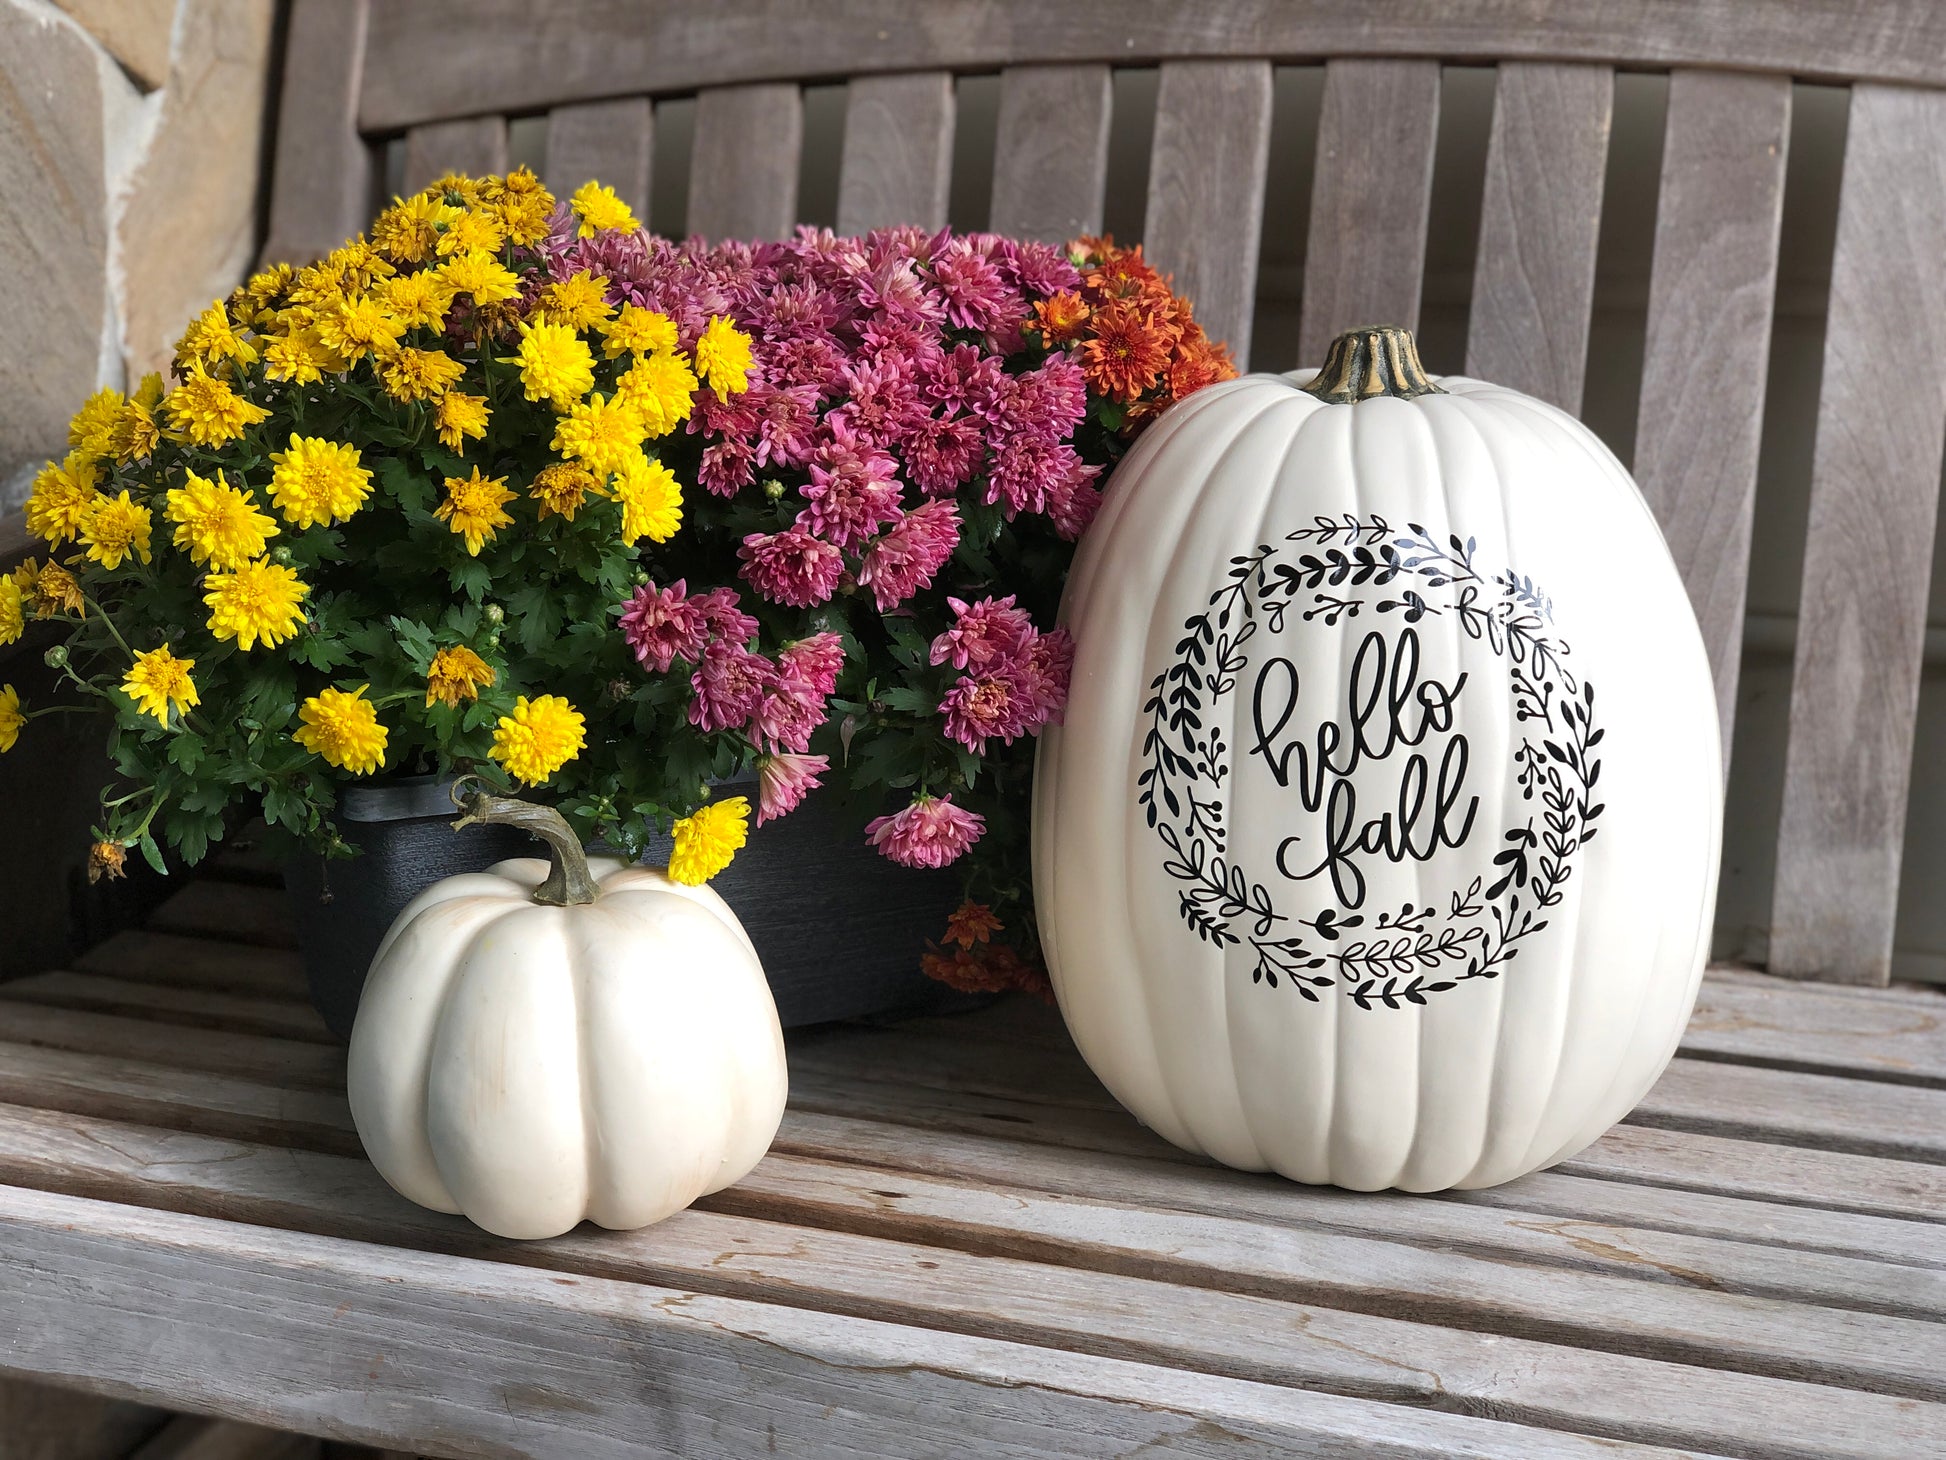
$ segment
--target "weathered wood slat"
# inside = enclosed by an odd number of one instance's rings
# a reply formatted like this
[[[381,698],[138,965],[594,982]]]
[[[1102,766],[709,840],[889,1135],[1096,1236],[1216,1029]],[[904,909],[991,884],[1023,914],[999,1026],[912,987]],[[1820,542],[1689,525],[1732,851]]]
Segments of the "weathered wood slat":
[[[240,995],[256,999],[301,1002],[308,998],[301,963],[293,951],[153,931],[125,930],[77,956],[73,964],[78,971],[105,974],[114,977]]]
[[[1651,1282],[1912,1317],[1946,1318],[1946,1271],[1899,1262],[1777,1250],[1752,1233],[1723,1240],[1607,1222],[1585,1207],[1571,1217],[1551,1216],[1520,1207],[1518,1184],[1504,1210],[1452,1200],[1387,1193],[1368,1195],[1302,1186],[1272,1177],[1109,1156],[1087,1156],[978,1138],[907,1131],[897,1125],[791,1112],[766,1170],[795,1170],[785,1155],[878,1168],[880,1178],[892,1173],[960,1181],[1157,1211],[1176,1211],[1299,1231],[1316,1229],[1544,1268],[1564,1267]],[[1899,1230],[1919,1237],[1919,1250],[1936,1254],[1946,1234],[1924,1224],[1898,1223]],[[748,1191],[767,1192],[770,1177],[760,1170]],[[1562,1177],[1581,1189],[1601,1184]],[[738,1209],[762,1214],[740,1196]]]
[[[0,1000],[0,1041],[118,1057],[189,1070],[213,1070],[301,1089],[343,1089],[344,1049],[311,1042],[166,1025],[147,1020]]]
[[[880,227],[909,224],[937,230],[947,223],[956,112],[953,76],[942,70],[897,75],[861,77],[849,85],[839,184],[837,231],[842,235],[858,235]]]
[[[687,208],[687,232],[714,242],[726,239],[767,240],[787,238],[796,222],[803,121],[802,96],[795,84],[764,84],[715,88],[702,92],[697,100]]]
[[[646,96],[555,107],[548,115],[543,173],[547,187],[561,198],[592,180],[611,186],[641,221],[648,220],[653,139],[653,110]]]
[[[1164,63],[1160,72],[1143,239],[1145,254],[1154,265],[1173,275],[1176,288],[1193,302],[1197,319],[1211,339],[1227,342],[1240,369],[1248,368],[1272,109],[1272,73],[1267,62],[1188,61]]]
[[[1578,61],[1652,68],[1707,67],[1772,71],[1831,81],[1861,79],[1946,84],[1946,18],[1930,0],[1878,0],[1868,12],[1831,0],[1699,0],[1695,3],[1645,5],[1639,0],[1586,0],[1571,6],[1508,5],[1502,0],[1394,0],[1381,8],[1355,0],[1313,0],[1301,6],[1264,5],[1261,0],[1085,0],[1053,6],[1042,0],[934,0],[918,25],[906,0],[853,0],[838,14],[791,0],[739,0],[714,6],[708,25],[679,3],[559,0],[542,7],[516,0],[391,0],[379,7],[361,119],[368,130],[390,130],[484,105],[523,112],[585,97],[663,91],[762,79],[796,79],[922,69],[987,70],[1024,62],[1143,64],[1188,57],[1255,57],[1307,62],[1338,55]],[[447,53],[461,34],[467,38],[466,65],[427,66],[424,58]]]
[[[155,931],[282,949],[294,948],[296,941],[288,895],[280,889],[201,880],[190,882],[152,912],[146,926]]]
[[[1946,994],[1932,995],[1928,1004],[1863,998],[1815,984],[1793,984],[1774,979],[1754,984],[1706,977],[1682,1043],[1683,1052],[1792,1069],[1805,1069],[1862,1078],[1933,1085],[1946,1084]]]
[[[128,1456],[126,1460],[322,1460],[324,1443],[316,1438],[233,1421],[192,1416],[176,1416],[164,1429]]]
[[[1832,276],[1791,704],[1790,733],[1770,937],[1772,971],[1872,985],[1889,980],[1942,452],[1946,445],[1946,253],[1936,242],[1946,235],[1946,93],[1861,85],[1852,95]]]
[[[1498,68],[1468,334],[1465,374],[1524,391],[1578,415],[1585,375],[1601,205],[1613,102],[1613,71],[1599,66],[1509,62]]]
[[[306,1004],[264,1000],[155,982],[122,979],[99,974],[57,971],[0,984],[0,999],[134,1017],[213,1030],[231,1030],[332,1044],[337,1042],[315,1011]]]
[[[1691,1191],[1724,1194],[1795,1203],[1833,1211],[1937,1222],[1946,1211],[1946,1167],[1641,1126],[1619,1125],[1592,1146],[1559,1164],[1554,1171]]]
[[[135,1447],[169,1421],[166,1413],[159,1409],[26,1380],[0,1377],[0,1437],[4,1437],[6,1460],[125,1460]]]
[[[1621,1445],[1391,1405],[801,1309],[397,1249],[10,1188],[0,1192],[0,1320],[12,1336],[8,1362],[145,1397],[192,1395],[198,1406],[233,1417],[436,1454],[743,1455],[771,1450],[797,1455],[1112,1455],[1136,1449],[1215,1457],[1251,1443],[1315,1456],[1609,1455]]]
[[[1426,243],[1440,82],[1438,64],[1430,61],[1343,60],[1327,64],[1318,137],[1298,339],[1300,366],[1319,364],[1331,337],[1346,329],[1374,323],[1417,328]]]
[[[905,1323],[1443,1409],[1488,1410],[1501,1418],[1619,1437],[1770,1454],[1903,1456],[1946,1419],[1934,1406],[1862,1396],[1862,1409],[1835,1410],[1825,1389],[1613,1355],[1107,1273],[969,1254],[949,1248],[824,1230],[808,1243],[797,1230],[760,1219],[693,1210],[640,1234],[603,1234],[588,1228],[547,1243],[501,1243],[457,1220],[411,1207],[389,1192],[365,1163],[309,1154],[294,1158],[262,1148],[0,1109],[0,1178],[116,1201],[335,1236],[486,1257],[569,1272],[889,1318]],[[911,1194],[875,1190],[898,1177],[817,1163],[781,1161],[788,1192],[814,1200],[833,1182],[910,1206]]]
[[[368,0],[297,0],[290,6],[271,189],[268,233],[261,252],[262,262],[306,262],[324,254],[367,227],[378,174],[372,148],[360,134],[357,119],[363,83],[371,5]]]
[[[1698,618],[1714,673],[1727,774],[1741,658],[1752,523],[1767,377],[1791,106],[1789,78],[1679,71],[1670,82],[1633,471],[1667,538]]]
[[[449,172],[478,177],[507,171],[507,126],[504,116],[478,116],[426,123],[406,132],[403,177],[406,192],[417,192]]]
[[[1101,231],[1105,192],[1112,86],[1106,65],[1070,66],[1027,65],[1011,67],[1002,72],[988,228],[996,232],[1057,243]]]

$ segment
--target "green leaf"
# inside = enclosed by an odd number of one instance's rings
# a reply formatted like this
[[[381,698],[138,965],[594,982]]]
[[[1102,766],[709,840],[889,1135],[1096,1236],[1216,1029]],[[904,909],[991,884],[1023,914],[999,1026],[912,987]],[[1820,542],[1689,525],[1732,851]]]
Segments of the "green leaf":
[[[917,716],[929,716],[937,710],[937,700],[931,695],[919,689],[907,686],[893,686],[882,691],[878,697],[880,702],[889,709]]]
[[[487,565],[476,558],[470,558],[450,569],[450,584],[454,591],[463,592],[476,604],[483,599],[491,585],[491,573]]]
[[[436,646],[432,630],[421,622],[394,615],[388,621],[396,638],[396,642],[415,671],[422,676],[426,673],[436,652]]]
[[[168,758],[187,775],[193,775],[204,757],[206,744],[200,735],[184,730],[171,737],[168,746]]]

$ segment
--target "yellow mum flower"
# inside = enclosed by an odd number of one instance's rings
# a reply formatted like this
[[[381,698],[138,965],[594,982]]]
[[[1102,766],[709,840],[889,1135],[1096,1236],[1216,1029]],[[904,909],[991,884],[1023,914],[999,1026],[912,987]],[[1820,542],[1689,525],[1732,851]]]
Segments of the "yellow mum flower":
[[[161,439],[153,414],[153,406],[137,398],[125,403],[110,440],[110,447],[119,462],[126,464],[151,456]],[[144,379],[157,382],[156,399],[160,399],[160,376],[152,374]]]
[[[585,238],[606,230],[634,231],[640,226],[628,204],[619,198],[613,189],[591,180],[571,194],[570,205],[575,216],[580,220],[577,236]]]
[[[354,446],[292,435],[288,450],[270,454],[274,468],[269,491],[274,504],[287,521],[300,529],[350,518],[370,494],[371,472],[360,465],[360,453]]]
[[[449,279],[438,270],[423,271],[399,276],[381,285],[379,293],[392,313],[407,327],[421,327],[437,330],[443,329],[453,298],[453,289]]]
[[[13,573],[14,580],[25,601],[32,601],[36,619],[43,619],[66,613],[85,616],[85,598],[77,580],[71,572],[51,560],[44,566],[37,565],[36,560],[29,558]]]
[[[450,292],[468,294],[477,307],[517,298],[519,291],[518,276],[483,251],[450,257],[438,270]]]
[[[489,254],[497,254],[505,244],[505,230],[499,219],[488,211],[475,209],[458,212],[448,222],[447,228],[438,238],[436,250],[441,257],[478,251]]]
[[[175,353],[175,360],[179,368],[196,359],[211,368],[228,360],[247,365],[257,360],[257,350],[238,336],[223,302],[214,302],[192,322],[179,341]]]
[[[463,173],[448,172],[430,184],[424,191],[437,197],[441,197],[467,207],[475,206],[483,200],[489,179],[475,179]]]
[[[25,618],[23,599],[20,586],[11,575],[0,575],[0,646],[9,645],[18,641],[24,632]]]
[[[541,191],[506,195],[496,203],[497,213],[509,242],[518,245],[532,245],[548,234],[555,200],[549,192]]]
[[[503,509],[516,494],[505,487],[505,478],[483,478],[476,465],[468,478],[445,477],[446,498],[435,511],[435,516],[448,524],[450,531],[465,538],[469,555],[477,556],[484,544],[492,539],[500,528],[511,526],[514,520]]]
[[[422,192],[407,198],[395,197],[394,204],[375,219],[371,231],[372,246],[395,264],[419,264],[433,256],[441,233],[461,211],[430,192]]]
[[[344,369],[346,362],[323,344],[317,329],[305,326],[268,338],[264,349],[265,372],[268,379],[303,384],[316,383],[326,371],[335,373]]]
[[[544,323],[526,323],[521,326],[521,342],[517,354],[526,398],[531,401],[547,400],[563,411],[587,393],[593,385],[593,357],[588,345],[568,326]]]
[[[208,376],[201,361],[192,361],[186,378],[163,401],[163,408],[177,434],[198,446],[217,446],[241,436],[246,428],[264,421],[270,412],[238,395],[227,382]]]
[[[499,718],[490,756],[518,780],[530,785],[541,783],[585,748],[585,719],[566,699],[551,694],[531,700],[525,696],[518,697],[512,714]]]
[[[645,458],[638,453],[636,461],[632,462],[615,478],[614,491],[623,508],[622,541],[630,546],[645,535],[653,542],[664,542],[674,535],[681,525],[682,492],[673,474],[661,461]]]
[[[675,821],[668,875],[673,882],[686,885],[702,885],[726,868],[748,839],[749,802],[745,796],[735,796],[706,805],[691,815]]]
[[[596,393],[586,401],[573,405],[558,422],[551,444],[556,451],[580,460],[599,478],[621,471],[626,464],[639,455],[645,429],[640,415],[618,396],[611,401]]]
[[[0,685],[0,753],[11,751],[16,744],[19,732],[26,722],[26,716],[21,712],[19,695],[11,684]]]
[[[24,510],[29,532],[51,544],[70,541],[76,538],[100,494],[97,489],[98,472],[95,463],[78,450],[70,453],[60,465],[49,461],[36,476]]]
[[[128,489],[114,497],[100,496],[84,520],[80,539],[87,547],[87,557],[112,571],[120,567],[123,561],[133,553],[144,565],[151,561],[152,514],[149,507],[132,502]]]
[[[725,316],[713,316],[695,345],[695,367],[697,372],[720,397],[747,390],[749,370],[752,362],[750,339]]]
[[[179,659],[165,646],[137,655],[121,686],[123,690],[136,704],[141,713],[151,715],[162,725],[167,725],[171,708],[187,711],[200,703],[199,694],[188,672],[195,664],[194,659]]]
[[[125,401],[120,391],[105,387],[90,396],[68,424],[68,443],[90,461],[115,454],[116,432],[122,421]]]
[[[341,296],[332,306],[319,311],[316,327],[318,338],[322,345],[347,361],[353,361],[368,354],[383,353],[395,346],[405,326],[386,306],[382,300],[372,295]]]
[[[647,438],[661,438],[690,416],[699,381],[684,357],[678,353],[660,353],[638,359],[618,380],[616,394],[640,417]]]
[[[287,297],[291,304],[316,308],[328,307],[341,297],[349,287],[356,287],[349,278],[346,264],[334,255],[304,268],[296,273]]]
[[[490,414],[485,397],[450,390],[440,397],[436,408],[435,421],[439,438],[451,450],[462,453],[464,438],[483,439]]]
[[[573,520],[588,494],[599,491],[599,485],[594,475],[582,466],[558,461],[542,469],[530,484],[529,494],[539,505],[538,517],[543,520],[552,515],[558,515],[569,521]]]
[[[186,474],[184,486],[166,493],[165,517],[174,525],[173,545],[188,552],[193,563],[220,571],[231,570],[263,554],[267,539],[279,533],[275,519],[259,510],[253,497],[224,483],[220,473],[213,482],[191,471]]]
[[[463,701],[476,701],[480,687],[489,687],[496,682],[496,672],[475,652],[464,646],[440,648],[429,666],[425,704],[429,707],[437,702],[455,708]]]
[[[298,713],[303,726],[292,735],[297,744],[325,759],[330,765],[359,774],[371,774],[383,766],[389,733],[378,721],[376,708],[364,698],[369,686],[362,685],[350,693],[331,687],[303,701]]]
[[[608,281],[582,269],[568,279],[544,286],[538,293],[533,316],[536,320],[582,330],[606,323],[613,310],[606,297]]]
[[[259,314],[273,309],[294,278],[294,268],[288,263],[277,263],[250,277],[236,292]]]
[[[206,581],[205,603],[210,609],[209,629],[218,640],[234,639],[241,650],[250,650],[260,641],[269,648],[292,638],[304,618],[300,604],[310,591],[292,568],[261,559],[243,564],[229,572],[211,573]]]
[[[625,352],[640,356],[673,352],[676,348],[678,337],[676,324],[665,315],[633,304],[624,304],[614,320],[603,326],[605,356],[613,358]]]
[[[404,347],[381,358],[378,368],[381,380],[388,394],[400,401],[410,402],[436,399],[464,374],[465,366],[443,352]]]

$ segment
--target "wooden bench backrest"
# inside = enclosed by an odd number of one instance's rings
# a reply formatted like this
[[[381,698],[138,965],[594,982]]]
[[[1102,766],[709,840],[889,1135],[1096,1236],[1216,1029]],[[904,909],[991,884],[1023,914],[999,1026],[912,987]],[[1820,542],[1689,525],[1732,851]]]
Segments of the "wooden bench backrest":
[[[1766,373],[1721,364],[1768,359],[1793,77],[1852,85],[1828,312],[1769,952],[1772,971],[1882,984],[1890,969],[1946,412],[1946,92],[1946,9],[1928,0],[1595,0],[1541,7],[1509,0],[854,0],[838,7],[779,0],[383,0],[298,0],[292,12],[267,257],[309,258],[363,228],[375,204],[381,142],[403,135],[409,189],[447,171],[504,169],[509,115],[548,115],[545,174],[558,186],[599,176],[639,202],[647,196],[653,97],[696,94],[687,226],[704,237],[783,237],[796,220],[804,81],[848,81],[837,225],[845,233],[896,222],[945,223],[958,73],[1001,74],[989,227],[1056,241],[1102,225],[1114,64],[1160,68],[1143,238],[1148,256],[1175,277],[1213,333],[1247,360],[1270,135],[1273,62],[1326,66],[1299,324],[1300,358],[1313,362],[1337,329],[1376,320],[1418,323],[1442,60],[1498,64],[1465,368],[1575,410],[1581,405],[1615,68],[1671,72],[1634,465],[1687,581],[1712,656],[1728,748],[1741,646]]]

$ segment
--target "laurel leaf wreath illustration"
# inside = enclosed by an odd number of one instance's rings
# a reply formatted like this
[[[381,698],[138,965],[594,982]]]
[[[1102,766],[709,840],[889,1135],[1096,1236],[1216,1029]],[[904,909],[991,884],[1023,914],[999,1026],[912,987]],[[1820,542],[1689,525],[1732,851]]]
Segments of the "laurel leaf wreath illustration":
[[[1231,558],[1225,581],[1203,611],[1186,619],[1171,662],[1150,684],[1138,801],[1167,855],[1162,867],[1178,887],[1178,914],[1197,937],[1220,948],[1248,944],[1254,983],[1294,989],[1308,1002],[1333,987],[1360,1009],[1417,1006],[1470,980],[1496,978],[1514,961],[1524,942],[1544,930],[1605,807],[1593,799],[1601,768],[1594,686],[1568,666],[1569,646],[1552,633],[1553,601],[1523,574],[1485,572],[1476,564],[1477,540],[1450,534],[1443,544],[1416,522],[1397,530],[1383,516],[1346,514],[1288,534],[1294,561],[1276,544]],[[1289,615],[1330,630],[1369,611],[1411,624],[1446,616],[1508,663],[1516,723],[1523,728],[1513,759],[1527,819],[1505,830],[1491,881],[1481,875],[1450,893],[1445,908],[1411,903],[1375,915],[1329,906],[1309,920],[1279,910],[1270,889],[1230,854],[1224,789],[1232,757],[1217,710],[1248,668],[1245,649],[1261,628],[1280,633]]]

